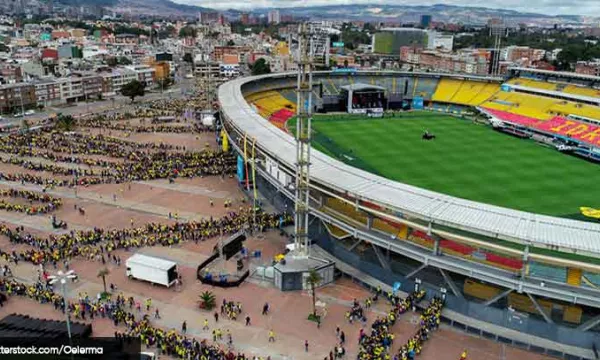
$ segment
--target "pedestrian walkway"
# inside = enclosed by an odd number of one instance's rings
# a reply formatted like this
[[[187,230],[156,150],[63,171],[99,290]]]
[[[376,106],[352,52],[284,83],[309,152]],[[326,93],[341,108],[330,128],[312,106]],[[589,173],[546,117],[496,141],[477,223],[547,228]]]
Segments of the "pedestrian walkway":
[[[225,199],[230,197],[230,193],[223,191],[214,191],[203,187],[181,184],[176,182],[172,183],[167,183],[160,181],[135,181],[134,183],[146,185],[164,189],[169,190],[192,194],[206,196],[216,199]]]
[[[118,196],[115,202],[112,197],[103,196],[95,192],[77,190],[77,197],[74,190],[66,190],[62,188],[54,188],[52,189],[47,189],[46,193],[59,197],[73,199],[91,200],[102,204],[121,208],[142,213],[168,218],[169,214],[173,211],[172,209],[156,205],[126,200]],[[23,190],[37,191],[41,191],[40,186],[27,184],[23,185],[20,183],[0,180],[0,184]],[[197,221],[210,218],[197,213],[178,211],[178,219],[189,221]]]
[[[560,353],[565,353],[587,359],[593,359],[594,355],[592,350],[556,343],[550,340],[540,337],[524,333],[469,317],[462,314],[445,308],[442,312],[442,316],[452,322],[457,322],[465,325],[473,329],[477,329],[493,335],[496,337],[501,337],[515,342],[528,344]],[[390,291],[393,289],[388,285],[343,262],[317,245],[311,245],[311,253],[313,256],[329,260],[335,262],[335,266],[343,273],[368,285],[373,288],[379,286],[385,291]],[[404,293],[400,293],[403,298],[407,295]]]

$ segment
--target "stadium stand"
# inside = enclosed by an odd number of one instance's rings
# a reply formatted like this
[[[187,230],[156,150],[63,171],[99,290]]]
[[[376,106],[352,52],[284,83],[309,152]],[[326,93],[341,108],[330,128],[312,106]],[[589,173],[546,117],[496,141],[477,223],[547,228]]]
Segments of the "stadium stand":
[[[500,90],[498,84],[493,84],[466,80],[462,82],[460,90],[453,96],[450,102],[465,105],[476,106],[487,100]]]
[[[563,317],[563,321],[575,324],[580,324],[582,319],[583,310],[580,306],[572,305],[565,305],[564,308]]]
[[[534,118],[521,115],[514,114],[506,111],[497,110],[489,108],[485,108],[486,112],[499,119],[510,122],[516,124],[533,127],[541,121]]]
[[[584,87],[573,85],[566,85],[562,90],[563,92],[576,95],[579,95],[591,97],[600,97],[600,89],[596,89]]]
[[[548,111],[558,100],[534,95],[515,92],[506,92],[500,91],[487,101],[482,104],[482,107],[490,109],[504,111],[523,116],[543,120],[550,120],[554,115]]]
[[[282,89],[284,90],[280,90],[280,94],[286,99],[292,103],[296,103],[297,99],[297,95],[295,90],[293,89]]]
[[[420,96],[426,99],[431,99],[438,85],[439,80],[432,78],[415,78],[414,87],[412,96]]]
[[[581,269],[573,268],[567,268],[567,278],[566,280],[567,284],[575,286],[581,286],[582,280],[582,271]]]
[[[593,119],[600,120],[600,107],[584,104],[577,103],[569,101],[557,100],[549,109],[550,112],[556,115],[562,116],[575,115],[589,118]]]
[[[279,92],[275,91],[267,91],[249,95],[246,99],[250,103],[255,105],[260,115],[266,119],[268,119],[279,128],[285,129],[285,122],[295,115],[295,103],[289,100]]]
[[[508,305],[516,310],[533,314],[539,314],[536,307],[528,296],[511,292],[507,297],[508,301]],[[554,304],[550,301],[538,298],[537,301],[539,305],[547,315],[551,313]]]
[[[432,100],[442,102],[451,102],[451,100],[457,93],[461,88],[463,81],[458,79],[447,78],[443,78],[439,83],[434,93],[433,92]]]
[[[339,240],[342,240],[347,238],[351,235],[348,233],[336,226],[331,224],[325,224],[326,227],[330,235],[334,237]]]
[[[537,262],[531,262],[529,268],[529,276],[534,277],[542,278],[562,283],[565,283],[567,275],[567,271],[566,268],[557,267]]]
[[[544,81],[526,78],[515,78],[506,82],[509,84],[545,90],[553,91],[557,91],[558,84]]]
[[[487,301],[493,298],[501,293],[502,291],[500,288],[481,283],[471,279],[465,279],[463,287],[464,294],[474,297],[478,299]]]

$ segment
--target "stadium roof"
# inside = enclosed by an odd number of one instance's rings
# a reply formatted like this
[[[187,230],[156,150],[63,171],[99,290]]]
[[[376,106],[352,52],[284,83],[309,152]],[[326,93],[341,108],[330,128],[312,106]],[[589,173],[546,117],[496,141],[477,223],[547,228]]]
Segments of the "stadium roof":
[[[594,81],[600,81],[600,77],[598,76],[583,74],[572,72],[558,71],[554,71],[539,69],[528,68],[518,67],[509,67],[509,70],[537,73],[547,75],[549,76],[564,77],[582,79]]]
[[[597,256],[600,252],[600,224],[535,214],[462,199],[396,182],[353,167],[330,157],[313,148],[311,160],[311,183],[318,183],[357,198],[371,201],[385,206],[400,213],[428,220],[434,223],[506,240],[548,248],[553,248]],[[222,112],[243,132],[250,138],[255,138],[264,152],[291,168],[295,168],[296,158],[296,143],[293,137],[277,128],[262,117],[247,103],[241,91],[241,86],[247,82],[265,79],[273,75],[262,75],[232,80],[220,86],[218,92]],[[295,76],[295,72],[277,75]],[[411,73],[415,77],[419,73]]]
[[[378,90],[385,91],[386,89],[385,87],[367,84],[361,83],[356,83],[348,85],[342,86],[341,85],[341,89],[348,91],[353,91],[372,90]]]

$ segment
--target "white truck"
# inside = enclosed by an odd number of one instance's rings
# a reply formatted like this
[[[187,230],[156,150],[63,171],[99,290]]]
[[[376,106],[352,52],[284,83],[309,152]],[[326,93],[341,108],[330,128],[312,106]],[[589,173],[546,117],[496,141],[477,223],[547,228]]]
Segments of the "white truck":
[[[159,284],[168,287],[176,283],[178,276],[176,263],[168,260],[141,254],[135,254],[126,260],[126,275],[130,278],[146,281],[155,284]]]

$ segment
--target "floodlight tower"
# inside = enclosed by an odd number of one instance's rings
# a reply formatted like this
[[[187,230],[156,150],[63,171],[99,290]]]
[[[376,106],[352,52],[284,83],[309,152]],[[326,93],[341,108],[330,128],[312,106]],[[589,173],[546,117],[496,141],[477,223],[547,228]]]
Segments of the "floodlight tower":
[[[295,206],[295,255],[299,257],[307,257],[309,253],[308,222],[309,218],[310,153],[311,147],[310,141],[311,137],[312,103],[312,67],[313,55],[311,30],[308,24],[302,22],[299,26],[298,41],[298,48],[296,62],[298,67],[297,78],[297,113],[296,136],[296,173]]]
[[[498,76],[500,73],[500,53],[502,37],[506,35],[506,27],[504,19],[496,18],[490,20],[489,26],[490,28],[490,35],[494,37],[494,52],[493,57],[491,60],[492,64],[491,75],[494,76]]]

